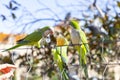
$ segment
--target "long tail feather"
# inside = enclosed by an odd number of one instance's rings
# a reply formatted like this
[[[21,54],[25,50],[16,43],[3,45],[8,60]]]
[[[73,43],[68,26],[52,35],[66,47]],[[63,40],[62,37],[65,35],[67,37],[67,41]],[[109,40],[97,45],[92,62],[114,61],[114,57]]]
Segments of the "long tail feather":
[[[3,52],[7,51],[12,50],[21,46],[21,44],[18,44],[10,48],[6,49],[3,51],[1,52]]]

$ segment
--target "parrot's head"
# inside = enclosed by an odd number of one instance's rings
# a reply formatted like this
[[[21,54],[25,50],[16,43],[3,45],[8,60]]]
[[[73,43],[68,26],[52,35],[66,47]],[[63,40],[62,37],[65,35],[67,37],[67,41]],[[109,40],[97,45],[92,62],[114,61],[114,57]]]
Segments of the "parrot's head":
[[[70,19],[69,25],[70,25],[75,29],[79,30],[80,28],[79,21],[76,19],[72,19],[71,21]]]
[[[43,36],[45,39],[47,43],[56,42],[53,31],[53,28],[50,28],[44,32]]]
[[[54,27],[54,32],[57,33],[62,33],[63,32],[62,27],[61,25],[58,25]]]
[[[65,24],[63,23],[61,23],[59,24],[54,27],[54,31],[56,32],[63,33],[65,32]]]
[[[71,33],[73,27],[71,25],[67,25],[65,29],[67,30],[65,31],[69,31],[67,32]]]
[[[62,35],[65,31],[64,24],[61,23],[61,24],[55,26],[53,32],[54,30],[54,36],[57,37],[59,33],[61,34],[62,32]]]
[[[53,32],[50,28],[43,33],[43,37],[47,37],[48,36],[53,35]]]

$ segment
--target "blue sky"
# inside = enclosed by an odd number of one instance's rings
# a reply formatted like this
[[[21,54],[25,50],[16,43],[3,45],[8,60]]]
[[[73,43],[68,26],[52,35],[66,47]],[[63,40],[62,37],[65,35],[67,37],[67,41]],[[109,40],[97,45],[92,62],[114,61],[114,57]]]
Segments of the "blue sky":
[[[97,11],[88,10],[89,5],[93,3],[94,0],[14,0],[21,4],[22,7],[19,7],[19,9],[15,11],[14,12],[17,17],[14,21],[11,17],[11,11],[10,11],[3,5],[9,3],[9,0],[0,0],[0,14],[5,14],[3,15],[7,16],[7,20],[5,21],[0,20],[0,32],[9,33],[30,33],[36,29],[41,27],[49,25],[49,26],[53,26],[55,25],[55,21],[49,21],[43,20],[45,21],[40,21],[34,24],[30,24],[26,26],[22,24],[25,24],[36,19],[51,18],[58,19],[58,18],[63,20],[67,12],[71,12],[72,13],[72,17],[77,17],[83,19],[82,12],[86,15],[93,16],[93,14],[97,13]],[[111,9],[111,11],[109,15],[114,16],[114,10],[112,8],[113,5],[116,5],[116,2],[113,0],[97,0],[97,5],[100,6],[101,9],[105,10],[105,6],[108,2],[110,4],[108,5]],[[120,11],[120,9],[118,9],[116,8],[117,11]],[[52,14],[55,13],[56,15]],[[64,9],[63,7],[64,5]],[[47,11],[46,9],[47,7]]]

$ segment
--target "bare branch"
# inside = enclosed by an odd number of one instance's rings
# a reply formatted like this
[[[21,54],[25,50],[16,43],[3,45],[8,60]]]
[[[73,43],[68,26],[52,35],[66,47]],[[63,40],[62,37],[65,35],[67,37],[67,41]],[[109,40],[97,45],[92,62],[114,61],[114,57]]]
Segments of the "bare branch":
[[[98,5],[96,5],[97,0],[94,0],[93,4],[94,8],[95,6],[96,8],[102,17],[103,19],[105,17],[104,13]]]
[[[54,15],[55,16],[59,19],[61,18],[51,9],[46,5],[39,0],[37,0],[39,4],[45,6],[43,7],[48,8],[48,11],[52,12]]]

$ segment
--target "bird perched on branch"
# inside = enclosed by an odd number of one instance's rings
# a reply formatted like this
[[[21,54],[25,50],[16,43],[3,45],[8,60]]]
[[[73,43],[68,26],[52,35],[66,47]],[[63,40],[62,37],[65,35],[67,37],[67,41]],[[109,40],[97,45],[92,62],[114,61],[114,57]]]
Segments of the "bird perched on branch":
[[[12,47],[5,50],[3,51],[7,51],[12,50],[19,47],[27,45],[28,46],[35,46],[39,48],[40,48],[40,42],[39,42],[43,35],[45,31],[50,29],[50,27],[48,26],[46,26],[42,28],[35,31],[28,35],[24,38],[18,41],[16,45]]]
[[[67,65],[68,62],[67,49],[69,47],[64,45],[68,45],[68,41],[67,40],[61,32],[57,32],[56,41],[56,47],[52,49],[53,58],[59,69],[62,76],[62,80],[69,80],[68,73],[67,74],[67,69],[68,69],[66,65]]]
[[[73,45],[77,51],[80,58],[79,62],[81,67],[83,68],[81,69],[85,69],[84,70],[86,77],[88,77],[87,66],[87,55],[89,51],[89,48],[86,36],[85,34],[81,29],[78,22],[75,20],[71,20],[70,22],[71,24],[67,26],[66,27],[67,31],[70,33],[71,41]]]
[[[81,43],[81,39],[78,31],[71,26],[70,25],[66,27],[68,27],[68,29],[67,29],[70,34],[72,44],[76,45]]]

